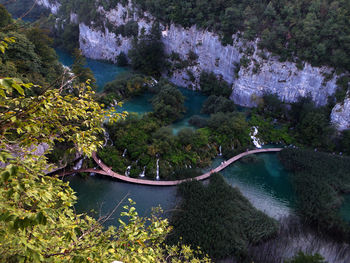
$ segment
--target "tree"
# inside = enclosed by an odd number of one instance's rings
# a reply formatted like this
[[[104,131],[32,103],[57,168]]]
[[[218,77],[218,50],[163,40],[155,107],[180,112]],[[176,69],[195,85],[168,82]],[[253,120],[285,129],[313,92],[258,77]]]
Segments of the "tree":
[[[203,71],[200,76],[200,86],[201,90],[204,94],[209,96],[211,95],[222,96],[227,98],[231,95],[232,91],[232,89],[230,88],[228,83],[222,79],[218,79],[214,73],[212,72],[208,73],[208,72]]]
[[[165,64],[164,45],[161,40],[161,34],[159,26],[159,23],[154,23],[152,27],[151,32],[148,34],[141,33],[139,38],[134,40],[132,49],[129,51],[128,55],[131,61],[131,65],[133,69],[137,70],[145,74],[158,77],[160,76]]]
[[[154,96],[152,100],[152,104],[154,109],[154,114],[163,120],[170,122],[180,118],[183,112],[185,112],[184,101],[184,97],[178,89],[174,87],[169,84],[163,86],[158,94]]]
[[[125,116],[112,109],[107,111],[102,109],[100,105],[93,100],[94,93],[88,85],[70,86],[71,80],[61,82],[65,84],[56,89],[40,89],[41,93],[33,97],[29,91],[35,85],[22,83],[19,79],[0,78],[0,161],[2,165],[0,169],[0,262],[111,262],[116,259],[125,262],[164,262],[169,259],[173,262],[199,262],[194,257],[194,251],[187,246],[164,247],[162,244],[170,229],[168,221],[154,215],[150,218],[140,218],[133,207],[125,206],[126,211],[121,215],[128,217],[128,224],[120,220],[121,226],[117,231],[113,226],[104,230],[102,223],[110,219],[109,215],[96,220],[84,214],[76,214],[73,206],[77,198],[68,184],[57,178],[44,175],[53,168],[47,161],[45,154],[49,153],[56,142],[71,142],[76,150],[88,156],[103,144],[103,130],[102,125],[105,120],[116,121]],[[203,262],[210,262],[204,256]],[[38,153],[39,147],[44,150]]]
[[[317,254],[309,255],[301,251],[299,253],[290,260],[285,261],[285,263],[327,263],[321,255]]]
[[[117,65],[120,67],[126,67],[128,64],[128,60],[126,54],[124,52],[120,52],[120,53],[117,57]]]
[[[0,28],[4,27],[10,24],[11,22],[12,24],[12,18],[10,14],[9,14],[4,6],[0,4]]]
[[[79,49],[75,49],[73,53],[74,58],[74,62],[72,66],[72,72],[76,75],[78,80],[81,83],[85,83],[88,79],[93,85],[97,82],[96,81],[92,72],[91,69],[86,67],[86,61],[81,52]]]

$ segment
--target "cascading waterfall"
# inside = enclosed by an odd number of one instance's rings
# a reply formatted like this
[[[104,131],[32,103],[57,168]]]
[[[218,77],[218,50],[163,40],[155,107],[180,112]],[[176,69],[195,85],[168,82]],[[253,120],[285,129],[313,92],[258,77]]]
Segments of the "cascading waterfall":
[[[127,152],[127,149],[124,149],[124,151],[122,155],[122,157],[125,157]]]
[[[144,176],[145,178],[146,166],[144,166],[143,170],[139,175],[139,177],[143,178]]]
[[[81,169],[81,168],[83,164],[83,162],[85,158],[86,157],[82,158],[73,166],[73,170],[77,170]]]
[[[156,164],[156,168],[157,166],[156,171],[156,180],[159,180],[160,179],[159,174],[159,159],[158,157]]]
[[[253,126],[252,128],[253,130],[250,134],[251,139],[253,140],[253,144],[254,144],[256,148],[262,148],[262,144],[259,138],[256,137],[256,136],[258,133],[258,127]]]
[[[129,177],[131,168],[131,165],[129,165],[126,170],[125,172],[125,176]]]
[[[110,138],[110,135],[109,134],[105,129],[104,134],[105,142],[103,146],[103,147],[107,146],[108,142],[110,141],[111,142],[111,146],[113,146],[113,142]]]
[[[218,156],[222,156],[222,146],[220,144],[219,148],[219,152]]]

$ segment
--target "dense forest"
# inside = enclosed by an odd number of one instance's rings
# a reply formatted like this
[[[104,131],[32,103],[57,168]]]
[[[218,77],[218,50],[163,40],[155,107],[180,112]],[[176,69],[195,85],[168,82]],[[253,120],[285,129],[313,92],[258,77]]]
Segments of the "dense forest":
[[[329,0],[317,0],[313,1],[303,0],[281,1],[277,0],[267,1],[255,1],[249,0],[245,1],[235,0],[224,1],[220,0],[212,1],[203,0],[199,1],[192,0],[188,1],[168,0],[133,0],[134,4],[143,10],[151,13],[158,19],[166,24],[175,23],[187,28],[193,25],[216,32],[221,36],[223,44],[232,44],[232,34],[238,33],[245,39],[249,40],[260,39],[259,46],[267,49],[273,53],[279,55],[281,60],[290,60],[300,63],[305,60],[315,66],[329,65],[341,71],[350,71],[350,7],[348,1],[344,0],[333,1]],[[115,7],[118,3],[127,4],[126,0],[93,0],[85,1],[80,0],[72,1],[64,0],[60,11],[62,16],[67,16],[71,11],[75,11],[79,16],[81,21],[89,24],[93,20],[95,27],[103,27],[103,19],[96,9],[97,5],[101,5],[107,10]]]
[[[234,255],[240,262],[250,262],[249,248],[269,240],[278,234],[278,223],[254,208],[238,189],[230,187],[220,175],[214,175],[206,186],[199,182],[184,183],[177,190],[182,199],[171,220],[172,228],[166,219],[161,219],[159,209],[148,218],[138,217],[131,199],[119,219],[120,227],[103,228],[103,224],[111,215],[96,220],[84,214],[76,214],[74,207],[77,198],[71,188],[63,181],[45,174],[54,162],[61,165],[71,162],[79,151],[89,157],[94,150],[114,170],[132,177],[139,177],[142,173],[153,180],[156,175],[156,165],[160,165],[160,179],[190,178],[201,173],[198,168],[208,167],[212,159],[219,154],[227,158],[253,147],[250,136],[252,127],[259,127],[259,137],[263,142],[290,144],[317,149],[312,151],[291,149],[281,151],[280,158],[286,168],[293,172],[291,176],[298,198],[297,211],[306,223],[338,240],[349,241],[349,225],[337,215],[343,194],[349,192],[349,158],[315,152],[318,150],[350,152],[350,132],[337,133],[329,123],[331,104],[319,108],[307,97],[291,104],[282,103],[276,95],[264,95],[256,109],[240,110],[229,98],[231,90],[228,83],[209,72],[202,72],[200,76],[201,92],[208,96],[201,110],[202,115],[193,116],[190,120],[193,129],[185,128],[174,134],[170,125],[183,117],[187,110],[184,105],[186,98],[179,89],[160,76],[166,65],[158,22],[154,24],[150,34],[141,33],[139,39],[134,39],[128,62],[125,54],[118,56],[118,63],[129,66],[134,70],[118,76],[104,87],[103,93],[95,95],[93,73],[85,67],[86,61],[73,42],[67,48],[73,51],[74,63],[71,70],[75,77],[73,82],[61,78],[64,70],[57,60],[48,31],[21,21],[14,21],[0,4],[0,123],[0,161],[6,165],[0,168],[1,204],[0,229],[0,259],[9,262],[72,262],[121,260],[127,262],[211,262],[206,253],[215,260]],[[261,36],[260,45],[280,55],[282,60],[306,60],[315,65],[332,65],[341,71],[349,69],[348,11],[350,6],[345,2],[288,1],[225,1],[147,1],[135,0],[135,4],[151,12],[165,23],[173,22],[188,27],[195,24],[219,33],[224,44],[230,44],[232,33],[240,33],[247,41]],[[152,93],[152,112],[139,116],[131,114],[127,117],[110,106],[119,106],[118,101],[132,98],[146,92]],[[67,1],[63,1],[62,12],[67,12],[71,6],[86,21],[95,18],[100,21],[93,1]],[[307,255],[301,252],[288,262],[325,262],[319,255]],[[72,39],[77,30],[76,26],[68,25],[62,39],[55,44],[63,44]],[[38,156],[28,149],[43,142],[49,146],[44,155]],[[118,29],[123,35],[134,36],[136,31],[134,23]],[[102,148],[104,129],[108,131],[111,143]],[[114,7],[117,1],[100,1],[106,9]],[[195,53],[189,53],[185,64],[196,60]],[[200,246],[204,253],[197,249],[193,250],[190,246]],[[88,158],[84,165],[89,167],[93,165]]]
[[[135,210],[133,201],[129,199],[123,205],[124,211],[119,219],[120,227],[104,228],[102,224],[111,218],[113,212],[96,219],[84,214],[77,214],[74,205],[77,199],[76,195],[68,183],[54,176],[47,175],[54,167],[45,156],[51,153],[57,143],[66,143],[70,151],[90,156],[97,148],[102,146],[103,124],[107,118],[109,122],[114,122],[124,117],[123,113],[117,113],[114,108],[106,110],[94,100],[95,94],[85,78],[89,72],[82,69],[84,61],[79,52],[76,53],[75,70],[81,79],[64,78],[62,66],[58,63],[56,54],[50,46],[52,40],[41,30],[13,20],[4,7],[0,4],[0,63],[2,72],[0,74],[0,187],[0,262],[111,262],[117,260],[125,262],[211,262],[200,250],[183,245],[165,246],[164,241],[171,229],[167,220],[161,218],[160,208],[147,218],[140,217]]]
[[[350,228],[349,223],[342,220],[338,212],[339,208],[343,201],[343,196],[350,192],[350,158],[302,149],[287,149],[281,152],[279,156],[283,164],[288,170],[292,171],[292,181],[298,197],[298,212],[305,221],[322,231],[326,232],[340,240],[350,240]]]

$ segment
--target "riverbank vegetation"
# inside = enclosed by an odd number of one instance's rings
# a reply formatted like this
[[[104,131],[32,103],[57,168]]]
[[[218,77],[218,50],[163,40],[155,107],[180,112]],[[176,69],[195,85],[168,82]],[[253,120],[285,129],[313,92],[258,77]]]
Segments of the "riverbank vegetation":
[[[258,45],[278,55],[282,61],[286,60],[295,61],[302,65],[304,60],[315,66],[328,65],[340,70],[350,70],[349,36],[350,32],[350,10],[346,0],[334,1],[297,1],[277,0],[261,2],[232,0],[217,2],[208,1],[148,0],[134,0],[133,3],[142,10],[149,12],[160,21],[166,24],[174,23],[187,28],[195,25],[201,28],[210,30],[219,34],[223,44],[232,44],[232,34],[236,33],[246,40],[253,40],[259,36],[260,41]],[[104,18],[97,10],[97,6],[102,6],[106,11],[116,7],[119,2],[125,6],[128,2],[119,0],[113,1],[78,0],[72,1],[60,1],[63,7],[60,15],[64,18],[69,19],[70,12],[78,13],[81,21],[87,24],[94,20],[94,27],[103,27]],[[142,16],[142,11],[137,14]]]
[[[5,76],[22,79],[25,82],[34,82],[45,87],[54,84],[55,80],[63,73],[63,69],[57,60],[57,56],[53,48],[51,46],[53,41],[48,36],[48,32],[37,27],[29,27],[21,25],[21,23],[13,23],[11,15],[7,12],[5,8],[0,5],[0,26],[2,30],[0,32],[0,39],[11,38],[16,40],[16,43],[9,43],[6,51],[0,58],[0,75],[4,77]]]
[[[303,149],[286,149],[279,153],[280,160],[287,169],[292,172],[292,182],[297,194],[297,208],[300,215],[305,221],[316,228],[320,231],[325,231],[340,240],[350,240],[350,225],[344,221],[339,214],[339,208],[343,201],[343,195],[350,192],[350,158],[345,156],[340,156]]]
[[[256,209],[248,201],[237,188],[233,188],[227,184],[222,176],[218,174],[214,174],[210,179],[208,185],[204,185],[200,182],[196,181],[183,183],[178,188],[178,193],[183,199],[173,215],[171,223],[174,227],[168,238],[168,242],[172,244],[176,242],[181,236],[183,244],[191,244],[195,246],[199,246],[215,260],[226,258],[234,255],[238,262],[250,262],[245,260],[249,259],[248,248],[249,246],[263,242],[277,234],[277,222]]]
[[[168,221],[155,214],[148,218],[139,217],[130,199],[130,206],[126,205],[119,221],[121,225],[118,229],[114,227],[104,228],[102,224],[111,218],[113,212],[96,220],[85,214],[77,214],[74,207],[77,197],[67,183],[46,173],[54,168],[47,160],[46,155],[51,152],[56,142],[66,142],[72,149],[89,157],[97,148],[102,146],[103,124],[106,118],[113,123],[124,116],[113,109],[105,110],[94,100],[94,93],[90,87],[84,84],[72,85],[70,80],[60,78],[59,84],[41,87],[20,79],[16,76],[0,78],[0,204],[0,262],[110,262],[115,261],[134,262],[211,262],[208,258],[198,250],[194,250],[189,246],[165,246],[164,241],[170,230]],[[0,58],[8,64],[17,61],[6,52],[25,46],[42,51],[36,43],[30,43],[27,38],[19,33],[13,39],[0,29]],[[27,64],[34,63],[33,68],[27,68],[28,73],[35,73],[35,64],[40,58],[39,53],[32,52],[32,57],[37,59],[22,62]],[[0,13],[5,11],[0,4]],[[13,66],[13,74],[23,73],[15,71]],[[33,39],[39,42],[46,39]],[[9,26],[13,20],[8,19]]]

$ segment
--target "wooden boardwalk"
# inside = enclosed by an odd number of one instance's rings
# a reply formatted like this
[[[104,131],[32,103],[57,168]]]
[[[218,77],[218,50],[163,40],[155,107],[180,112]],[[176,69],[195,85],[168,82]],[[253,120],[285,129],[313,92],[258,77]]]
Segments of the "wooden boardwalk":
[[[99,170],[93,168],[85,169],[73,170],[59,174],[60,177],[75,173],[83,172],[101,174],[127,182],[132,183],[144,185],[161,186],[174,186],[186,181],[197,180],[204,180],[210,177],[212,173],[217,173],[224,169],[231,164],[235,162],[245,156],[253,154],[261,153],[278,152],[284,148],[269,148],[265,149],[257,149],[249,151],[244,152],[233,157],[228,160],[223,162],[217,167],[204,174],[197,177],[180,180],[170,181],[161,181],[141,179],[133,178],[118,174],[105,164],[103,162],[101,159],[100,160],[94,151],[92,156],[97,165],[101,168]]]

